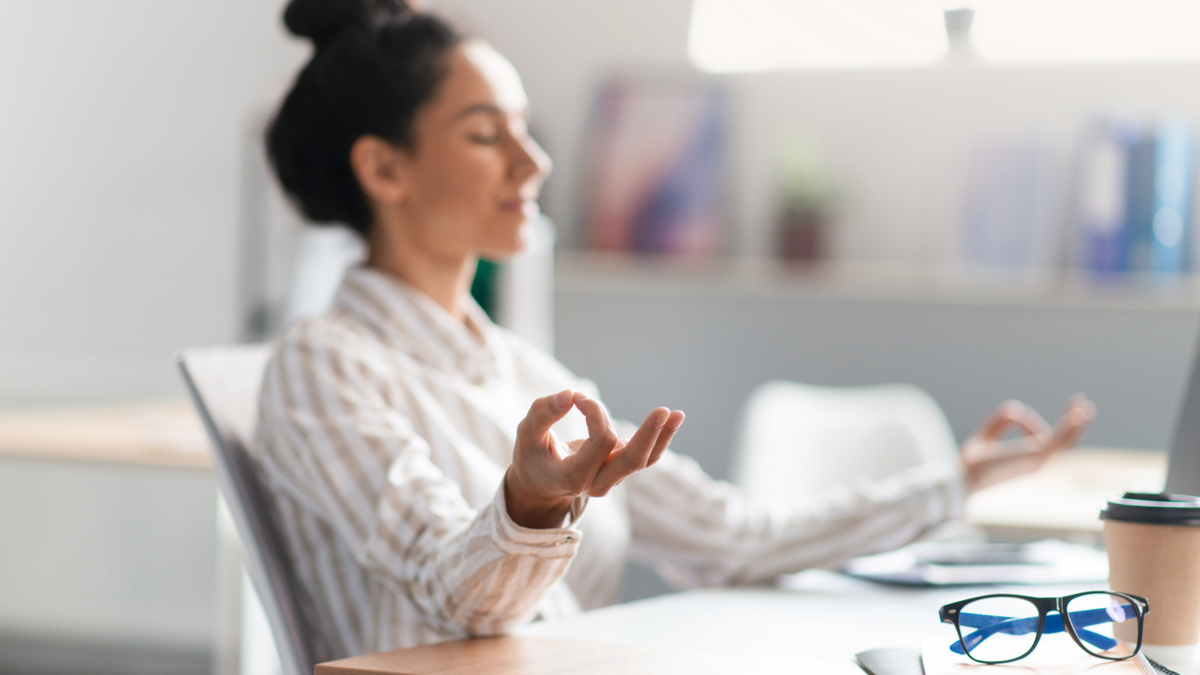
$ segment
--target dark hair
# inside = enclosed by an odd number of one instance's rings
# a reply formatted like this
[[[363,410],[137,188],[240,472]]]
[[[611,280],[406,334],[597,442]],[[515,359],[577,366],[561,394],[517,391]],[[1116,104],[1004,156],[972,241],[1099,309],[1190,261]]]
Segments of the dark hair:
[[[284,13],[284,23],[291,32],[314,42],[315,54],[298,76],[266,133],[267,154],[283,188],[308,218],[319,223],[342,222],[366,237],[372,217],[370,206],[354,175],[348,155],[356,139],[373,134],[403,147],[412,147],[412,123],[417,110],[434,96],[447,72],[447,54],[462,41],[462,36],[443,20],[429,14],[414,11],[402,0],[291,0]]]

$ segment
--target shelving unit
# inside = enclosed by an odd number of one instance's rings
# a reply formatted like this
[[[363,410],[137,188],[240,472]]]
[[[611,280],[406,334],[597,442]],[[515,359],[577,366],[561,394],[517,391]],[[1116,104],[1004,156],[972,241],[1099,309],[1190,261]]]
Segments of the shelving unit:
[[[1152,279],[1134,277],[1103,282],[1077,272],[1060,271],[1030,272],[973,269],[931,264],[874,262],[826,262],[810,264],[791,264],[775,259],[729,257],[692,260],[578,251],[561,251],[556,254],[555,281],[558,292],[653,293],[679,296],[785,298],[813,301],[928,304],[1033,309],[1081,309],[1135,311],[1200,312],[1200,276],[1192,275],[1156,285]]]

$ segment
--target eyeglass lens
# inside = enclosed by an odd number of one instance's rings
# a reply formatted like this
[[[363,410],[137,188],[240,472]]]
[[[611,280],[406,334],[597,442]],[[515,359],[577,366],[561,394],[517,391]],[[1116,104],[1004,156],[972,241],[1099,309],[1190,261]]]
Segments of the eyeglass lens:
[[[1136,607],[1131,600],[1105,592],[1096,592],[1079,596],[1070,600],[1066,606],[1067,618],[1085,650],[1095,655],[1107,658],[1121,658],[1129,652],[1119,646],[1120,641],[1127,643],[1131,652],[1138,642],[1139,625]]]
[[[981,598],[966,605],[961,609],[958,619],[963,646],[972,658],[986,662],[1000,662],[1019,658],[1031,651],[1037,637],[1039,613],[1037,607],[1026,599],[1002,596]]]

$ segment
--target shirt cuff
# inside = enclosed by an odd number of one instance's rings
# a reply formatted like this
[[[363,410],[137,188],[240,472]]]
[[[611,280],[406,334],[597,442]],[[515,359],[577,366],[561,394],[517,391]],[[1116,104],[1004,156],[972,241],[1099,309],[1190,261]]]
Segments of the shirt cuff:
[[[505,482],[502,480],[492,504],[493,518],[493,537],[498,547],[507,554],[516,555],[529,555],[552,558],[573,557],[576,553],[583,534],[576,525],[587,503],[586,498],[578,497],[573,501],[563,527],[546,529],[528,528],[515,523],[508,512],[505,496]]]
[[[945,461],[926,464],[933,486],[928,504],[929,525],[934,526],[950,522],[959,522],[965,520],[966,506],[966,483],[964,469],[959,462]]]

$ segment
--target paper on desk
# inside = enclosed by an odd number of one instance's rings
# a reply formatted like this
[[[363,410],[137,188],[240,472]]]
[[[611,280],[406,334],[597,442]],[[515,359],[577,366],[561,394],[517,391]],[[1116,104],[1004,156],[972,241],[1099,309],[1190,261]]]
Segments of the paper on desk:
[[[989,545],[966,545],[935,542],[921,542],[892,552],[853,559],[846,563],[845,572],[854,576],[884,583],[929,586],[981,584],[1021,584],[1106,583],[1108,574],[1107,556],[1091,547],[1070,544],[1057,540],[1045,540],[1010,549],[995,545],[997,554],[1010,550],[1020,553],[1011,560],[989,565],[987,552]],[[978,555],[967,563],[951,564],[943,561],[969,549],[975,549]]]
[[[1105,661],[1085,652],[1067,636],[1063,635],[1044,635],[1031,655],[1013,663],[989,665],[973,662],[968,657],[952,652],[945,638],[929,639],[922,642],[922,661],[925,675],[983,675],[990,673],[1009,675],[1076,675],[1084,672],[1090,675],[1157,675],[1140,654],[1133,659],[1121,661]],[[1119,645],[1119,649],[1128,654],[1123,645]]]

